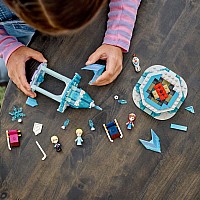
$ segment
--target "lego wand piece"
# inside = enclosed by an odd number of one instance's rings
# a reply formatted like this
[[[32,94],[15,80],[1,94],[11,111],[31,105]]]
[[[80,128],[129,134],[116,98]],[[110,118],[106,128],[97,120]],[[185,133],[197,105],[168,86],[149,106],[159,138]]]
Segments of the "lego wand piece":
[[[8,130],[6,130],[6,134],[7,140],[8,149],[11,150],[10,142],[9,139]]]
[[[47,156],[46,154],[38,142],[37,140],[36,143],[41,152],[42,152],[43,156],[42,160],[45,160]]]

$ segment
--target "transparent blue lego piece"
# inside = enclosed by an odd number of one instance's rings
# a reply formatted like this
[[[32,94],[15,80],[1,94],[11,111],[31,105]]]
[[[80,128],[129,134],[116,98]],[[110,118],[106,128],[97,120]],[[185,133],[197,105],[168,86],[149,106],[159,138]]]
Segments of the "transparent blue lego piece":
[[[127,101],[122,99],[120,100],[116,100],[119,102],[117,103],[123,104],[127,104]]]
[[[90,128],[93,132],[95,129],[94,124],[92,120],[89,120],[88,123],[90,127]]]
[[[187,126],[184,126],[176,124],[171,124],[170,127],[172,129],[174,129],[183,131],[187,131]]]
[[[90,85],[97,80],[97,78],[101,75],[105,68],[105,65],[95,64],[90,64],[92,65],[88,65],[82,68],[84,70],[90,70],[94,72],[94,75],[92,79],[89,83]]]
[[[28,105],[32,107],[34,107],[38,105],[37,100],[33,98],[29,97],[28,96],[26,103]]]
[[[161,153],[160,141],[159,138],[153,130],[151,128],[151,134],[152,138],[151,141],[148,141],[140,139],[139,140],[144,146],[146,149],[157,152]]]
[[[194,108],[193,106],[188,106],[190,107],[187,107],[184,109],[194,114],[195,113]]]

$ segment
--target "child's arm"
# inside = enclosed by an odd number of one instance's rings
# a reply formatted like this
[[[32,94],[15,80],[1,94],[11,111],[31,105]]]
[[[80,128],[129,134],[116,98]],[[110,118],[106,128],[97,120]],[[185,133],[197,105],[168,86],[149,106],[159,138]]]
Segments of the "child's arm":
[[[6,64],[8,70],[8,74],[12,81],[16,84],[19,89],[23,91],[26,95],[33,97],[35,97],[36,94],[32,92],[30,86],[27,81],[26,79],[25,72],[25,62],[31,58],[33,58],[39,61],[40,62],[47,62],[45,58],[44,58],[42,54],[23,45],[22,43],[18,42],[16,38],[12,36],[8,35],[8,34],[2,25],[0,25],[0,55],[4,60]]]
[[[106,60],[106,70],[97,80],[93,85],[105,85],[110,83],[117,78],[120,73],[122,69],[122,61],[123,57],[122,52],[128,52],[132,35],[132,33],[136,19],[137,11],[141,0],[111,0],[109,5],[110,7],[110,11],[108,15],[109,18],[107,24],[107,30],[104,38],[103,45],[101,46],[91,55],[86,63],[86,65],[94,63],[99,59]]]

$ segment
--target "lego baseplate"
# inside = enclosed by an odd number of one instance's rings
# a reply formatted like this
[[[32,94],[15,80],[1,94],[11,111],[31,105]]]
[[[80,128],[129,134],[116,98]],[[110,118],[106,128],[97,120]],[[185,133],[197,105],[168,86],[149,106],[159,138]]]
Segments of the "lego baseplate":
[[[165,67],[160,65],[153,65],[145,70],[143,74],[138,81],[133,89],[133,100],[137,107],[139,108],[154,118],[160,120],[166,120],[174,116],[184,101],[187,95],[187,91],[188,91],[186,83],[183,78],[178,75],[172,71]]]

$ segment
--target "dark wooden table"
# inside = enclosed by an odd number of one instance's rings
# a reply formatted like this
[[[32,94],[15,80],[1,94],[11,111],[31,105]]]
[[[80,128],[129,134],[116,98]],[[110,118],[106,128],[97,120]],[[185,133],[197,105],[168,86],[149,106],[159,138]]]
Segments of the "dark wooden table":
[[[67,36],[57,37],[51,37],[40,34],[36,34],[29,47],[41,51],[48,60],[48,67],[70,78],[77,72],[82,76],[80,86],[90,94],[103,111],[92,110],[68,109],[62,114],[56,111],[59,104],[42,95],[38,94],[39,107],[31,108],[25,105],[26,96],[10,83],[7,89],[1,113],[0,156],[0,199],[17,200],[15,199],[32,200],[56,199],[61,200],[101,200],[105,199],[122,200],[144,199],[149,200],[155,199],[159,200],[164,199],[196,200],[200,198],[200,138],[199,129],[200,97],[199,93],[200,85],[200,4],[199,0],[170,0],[164,1],[144,0],[141,5],[134,32],[130,52],[124,56],[124,69],[118,79],[112,84],[102,87],[94,87],[87,84],[92,77],[92,72],[80,70],[91,53],[101,44],[104,34],[106,23],[106,8],[93,23],[79,33]],[[188,85],[189,90],[187,99],[174,117],[166,121],[157,121],[137,108],[132,101],[132,89],[144,70],[154,64],[161,64],[171,69],[184,78]],[[111,122],[114,118],[118,119],[124,134],[124,138],[115,140],[113,144],[109,142],[101,124]],[[137,139],[150,139],[150,131],[151,127],[159,135],[161,142],[162,154],[146,150]],[[22,130],[21,147],[8,151],[5,134],[5,129],[18,129]],[[14,105],[22,106],[26,116],[22,124],[12,122],[8,113]],[[43,86],[49,90],[57,94],[62,91],[63,84],[48,76]],[[131,131],[127,131],[125,125],[129,112],[137,113],[136,127]],[[130,60],[135,52],[141,60],[142,72],[136,74]],[[63,151],[59,153],[55,152],[49,138],[53,135],[57,135],[61,141]],[[78,128],[82,128],[84,132],[83,138],[84,142],[82,147],[77,147],[74,141],[76,136],[74,131]],[[176,123],[188,126],[188,132],[175,131],[169,128],[171,123]],[[44,124],[42,133],[36,137],[32,130],[34,121]],[[45,161],[41,161],[42,155],[35,143],[37,139],[49,157]],[[112,99],[115,94],[128,101],[128,105],[120,105]],[[29,78],[37,66],[37,62],[31,62],[27,65]],[[93,119],[97,130],[92,133],[88,126],[88,119]],[[60,128],[67,117],[71,122],[65,131]],[[195,106],[195,114],[188,113],[184,108],[191,105]]]

